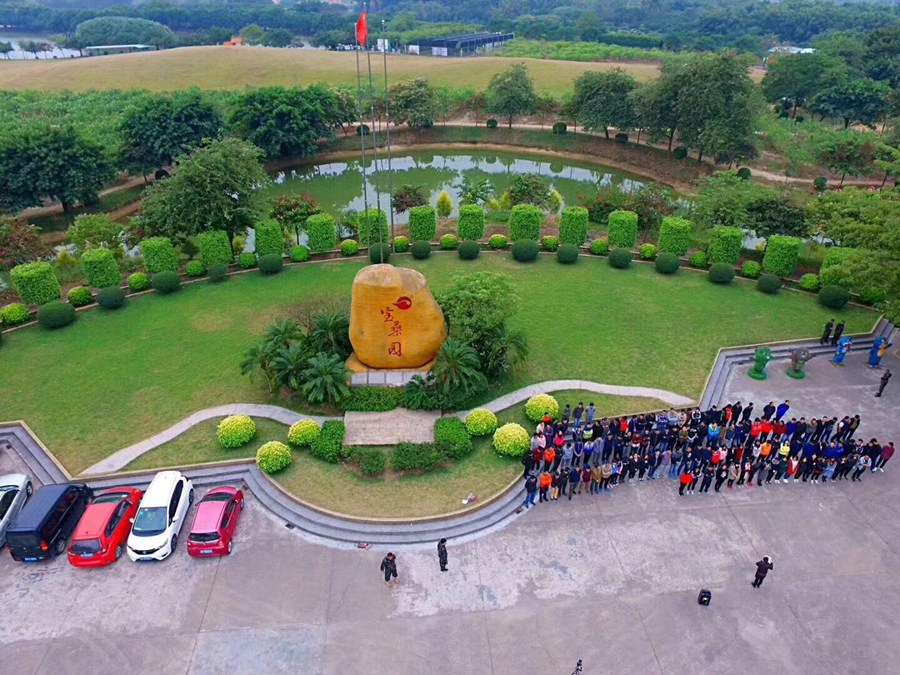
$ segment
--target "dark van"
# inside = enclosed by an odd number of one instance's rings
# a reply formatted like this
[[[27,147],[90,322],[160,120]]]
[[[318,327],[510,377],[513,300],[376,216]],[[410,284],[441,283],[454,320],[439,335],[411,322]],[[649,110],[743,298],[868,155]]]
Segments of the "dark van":
[[[50,484],[37,490],[21,510],[7,531],[7,545],[13,559],[20,562],[34,562],[47,559],[63,553],[66,549],[67,539],[72,533],[93,495],[92,490],[83,483]]]

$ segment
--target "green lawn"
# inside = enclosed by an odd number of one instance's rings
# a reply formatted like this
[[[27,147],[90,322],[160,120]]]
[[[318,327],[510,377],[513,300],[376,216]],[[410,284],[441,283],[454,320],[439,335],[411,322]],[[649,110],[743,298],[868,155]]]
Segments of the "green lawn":
[[[31,328],[8,334],[0,353],[0,417],[26,420],[51,450],[75,474],[117,450],[164,429],[196,410],[225,403],[244,402],[278,403],[259,382],[252,383],[237,374],[241,354],[268,325],[303,300],[321,303],[348,296],[353,278],[364,262],[357,260],[292,267],[272,278],[255,272],[234,277],[221,284],[196,283],[171,296],[148,295],[130,300],[124,309],[113,312],[94,310],[80,313],[76,324],[57,333]],[[684,270],[672,277],[659,275],[647,264],[625,271],[611,269],[603,258],[583,257],[575,266],[560,266],[551,255],[529,265],[515,264],[507,254],[483,255],[479,260],[462,263],[455,254],[436,254],[424,262],[398,256],[398,263],[421,269],[437,292],[449,286],[453,273],[480,270],[503,271],[511,276],[520,298],[520,310],[511,323],[527,331],[532,349],[528,364],[500,387],[485,394],[484,400],[538,381],[579,377],[607,383],[659,387],[698,398],[718,347],[764,341],[817,336],[822,325],[834,314],[847,321],[847,333],[871,330],[876,313],[853,307],[837,314],[821,307],[809,296],[789,291],[770,297],[756,291],[753,284],[737,282],[725,287],[710,284],[705,275]]]

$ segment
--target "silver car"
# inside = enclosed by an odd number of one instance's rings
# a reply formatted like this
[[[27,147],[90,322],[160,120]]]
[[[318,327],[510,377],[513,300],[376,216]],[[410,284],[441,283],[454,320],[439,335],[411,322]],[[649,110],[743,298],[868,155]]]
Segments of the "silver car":
[[[22,474],[7,474],[0,477],[0,547],[6,543],[6,531],[21,509],[33,492],[32,482],[29,476]]]

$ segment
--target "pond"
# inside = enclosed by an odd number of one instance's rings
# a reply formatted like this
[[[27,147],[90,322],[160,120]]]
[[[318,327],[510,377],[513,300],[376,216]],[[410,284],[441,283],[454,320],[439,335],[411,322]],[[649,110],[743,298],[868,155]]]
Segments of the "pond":
[[[642,186],[650,179],[599,165],[526,153],[486,152],[437,152],[418,151],[401,153],[392,158],[390,177],[394,189],[404,184],[420,185],[429,196],[429,202],[434,205],[440,192],[446,190],[453,200],[455,217],[459,199],[458,183],[464,175],[472,179],[487,178],[492,182],[497,199],[508,188],[515,174],[536,174],[545,178],[551,186],[560,192],[565,205],[578,205],[578,194],[590,195],[597,186],[618,185],[627,192]],[[364,210],[362,163],[358,158],[318,164],[305,164],[271,173],[275,184],[270,190],[273,195],[288,193],[308,193],[315,197],[326,212],[336,214],[347,209]],[[382,209],[388,209],[389,196],[387,163],[379,153],[379,177],[374,176],[372,157],[366,156],[366,192],[369,207],[375,206],[380,196]],[[395,223],[407,223],[408,213],[395,214]]]

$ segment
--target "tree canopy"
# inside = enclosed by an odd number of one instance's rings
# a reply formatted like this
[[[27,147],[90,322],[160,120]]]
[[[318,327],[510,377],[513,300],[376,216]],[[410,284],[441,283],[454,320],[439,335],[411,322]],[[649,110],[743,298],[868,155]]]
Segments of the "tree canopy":
[[[512,66],[504,72],[496,73],[490,80],[486,94],[487,98],[487,111],[507,118],[508,126],[511,128],[513,117],[531,114],[535,109],[537,98],[531,76],[525,65],[520,63]]]
[[[175,45],[178,39],[170,28],[160,23],[146,19],[122,16],[105,16],[103,17],[90,19],[79,24],[75,31],[75,44],[79,47],[106,45],[141,44],[150,45],[158,47],[165,47]]]

